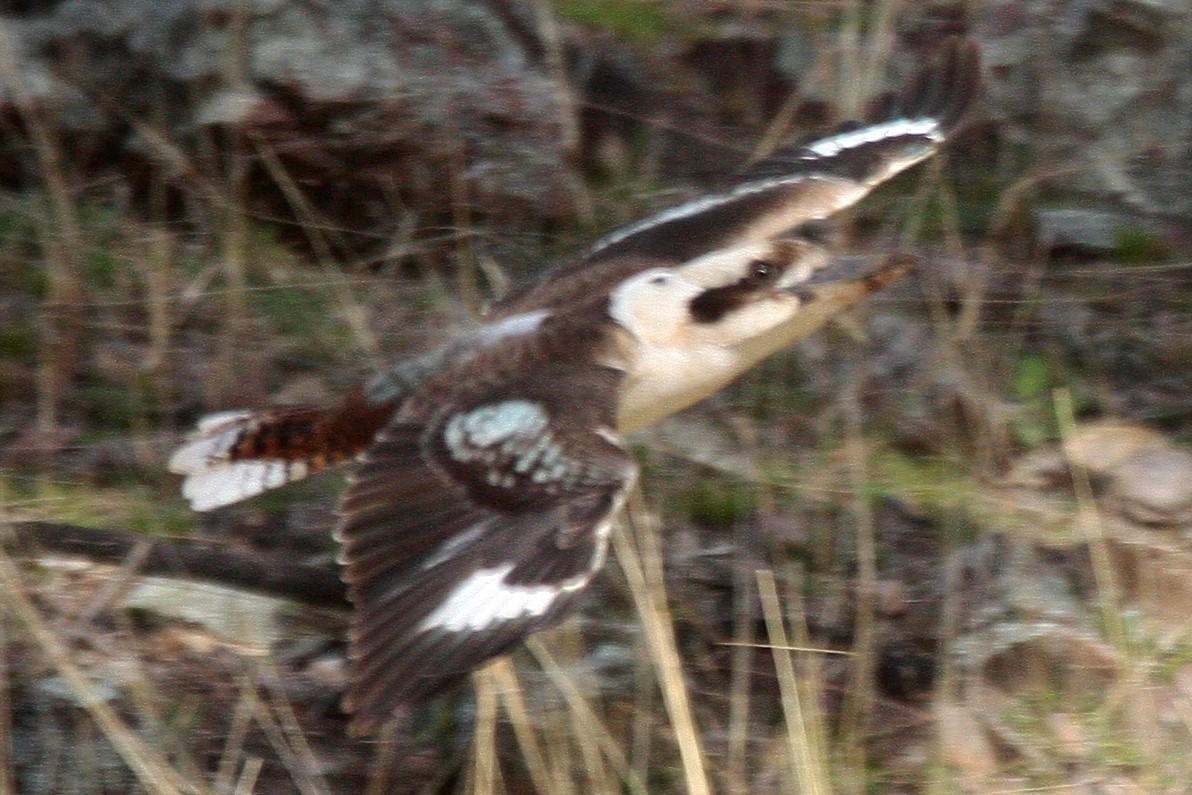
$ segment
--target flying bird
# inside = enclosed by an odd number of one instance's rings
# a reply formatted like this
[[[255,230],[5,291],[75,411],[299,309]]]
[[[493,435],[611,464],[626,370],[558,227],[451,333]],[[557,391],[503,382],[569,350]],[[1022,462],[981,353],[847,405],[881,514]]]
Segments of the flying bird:
[[[343,462],[356,465],[341,504],[337,532],[352,611],[349,640],[349,681],[344,701],[355,734],[372,733],[402,706],[439,693],[482,663],[511,649],[529,634],[555,623],[576,604],[605,560],[613,521],[638,473],[624,437],[717,391],[764,358],[808,335],[844,309],[901,276],[906,267],[896,258],[860,274],[836,261],[816,235],[795,231],[854,204],[882,182],[935,153],[960,122],[979,84],[979,55],[972,44],[953,38],[903,92],[872,115],[811,143],[780,150],[715,191],[619,229],[557,264],[493,306],[482,324],[438,349],[385,370],[334,407],[226,413],[207,416],[169,461],[170,470],[185,476],[181,491],[196,511],[228,505]]]

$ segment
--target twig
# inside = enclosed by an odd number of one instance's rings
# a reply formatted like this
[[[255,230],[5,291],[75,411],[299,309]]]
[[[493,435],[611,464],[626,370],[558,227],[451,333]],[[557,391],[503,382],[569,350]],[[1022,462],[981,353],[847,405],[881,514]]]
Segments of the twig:
[[[240,588],[275,597],[291,599],[313,606],[348,609],[346,591],[335,568],[300,563],[271,554],[236,552],[209,541],[156,538],[125,531],[93,528],[43,521],[10,522],[0,540],[10,551],[30,555],[49,553],[77,555],[93,561],[118,565],[135,554],[144,558],[136,569],[136,574],[174,576]],[[147,542],[150,547],[146,550],[138,548]]]

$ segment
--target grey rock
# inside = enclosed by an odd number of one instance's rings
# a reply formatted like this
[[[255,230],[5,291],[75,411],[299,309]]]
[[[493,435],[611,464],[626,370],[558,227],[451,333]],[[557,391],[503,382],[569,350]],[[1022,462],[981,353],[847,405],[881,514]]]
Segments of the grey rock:
[[[1006,125],[1007,138],[1025,144],[1049,194],[1081,198],[1085,203],[1168,219],[1192,220],[1192,194],[1186,188],[1192,181],[1192,6],[1182,0],[995,0],[981,5],[974,28],[982,44],[988,69],[988,109]]]
[[[113,702],[122,696],[121,690],[109,682],[96,678],[89,679],[90,692],[85,696],[80,695],[65,678],[59,675],[55,675],[39,680],[34,687],[43,695],[52,699],[64,701],[79,707],[85,707],[94,702]]]
[[[0,110],[18,107],[23,95],[62,131],[83,136],[90,151],[102,150],[109,161],[92,167],[114,167],[126,174],[140,173],[143,163],[200,161],[233,136],[210,136],[211,128],[248,134],[256,147],[268,148],[334,225],[368,232],[370,239],[398,227],[393,197],[429,215],[450,212],[452,191],[463,187],[473,207],[509,215],[525,210],[553,219],[569,212],[575,176],[564,135],[556,74],[544,66],[515,20],[530,15],[522,0],[494,6],[448,0],[353,0],[331,4],[300,4],[263,0],[172,0],[168,2],[69,0],[37,12],[0,14],[0,29],[17,65],[20,92],[0,79]],[[288,204],[275,190],[255,188],[261,215],[274,216]],[[277,177],[260,165],[248,184],[271,185]],[[0,160],[26,158],[24,148],[0,149]],[[0,163],[20,174],[23,163]],[[147,134],[159,138],[160,144],[146,147]],[[164,157],[162,148],[174,149],[179,157]]]
[[[1119,230],[1129,222],[1119,214],[1103,210],[1066,209],[1043,209],[1036,212],[1036,233],[1039,244],[1047,250],[1074,250],[1084,253],[1099,254],[1112,253],[1117,247]]]
[[[200,625],[223,641],[251,651],[263,652],[280,637],[279,615],[284,606],[284,601],[235,589],[198,582],[184,581],[161,577],[145,577],[130,591],[125,600],[125,606]]]
[[[1192,522],[1192,453],[1180,448],[1156,448],[1142,451],[1117,465],[1112,472],[1113,478],[1108,495],[1121,513],[1132,520],[1147,524],[1186,525]]]

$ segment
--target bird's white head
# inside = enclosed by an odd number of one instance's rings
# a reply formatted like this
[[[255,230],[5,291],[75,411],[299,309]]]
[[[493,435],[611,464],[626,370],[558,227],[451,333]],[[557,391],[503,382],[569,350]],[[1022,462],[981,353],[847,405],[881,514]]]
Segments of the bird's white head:
[[[640,343],[649,346],[682,347],[712,345],[730,349],[757,337],[765,337],[799,311],[802,300],[798,289],[830,260],[826,248],[806,239],[781,239],[751,243],[715,252],[672,267],[654,268],[634,275],[612,291],[609,307],[611,317]]]
[[[879,262],[857,263],[831,258],[826,248],[807,238],[797,238],[753,243],[722,250],[678,265],[641,271],[623,282],[610,293],[609,314],[624,333],[616,366],[625,372],[625,385],[618,404],[618,429],[627,432],[648,425],[711,394],[769,355],[809,335],[842,310],[905,273],[908,263],[895,259]]]

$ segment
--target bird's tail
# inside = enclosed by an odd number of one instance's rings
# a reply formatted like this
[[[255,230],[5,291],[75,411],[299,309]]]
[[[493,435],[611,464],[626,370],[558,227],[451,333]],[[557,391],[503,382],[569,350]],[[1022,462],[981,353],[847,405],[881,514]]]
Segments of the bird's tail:
[[[341,404],[332,408],[303,407],[255,412],[232,411],[209,415],[200,420],[194,433],[171,455],[169,471],[185,476],[181,492],[195,510],[205,511],[231,504],[311,475],[356,456],[366,448],[393,413],[393,403],[377,404],[366,400],[358,390]]]

